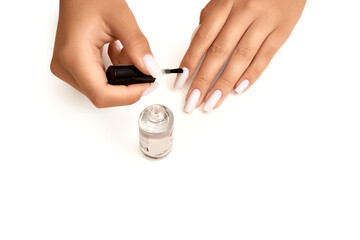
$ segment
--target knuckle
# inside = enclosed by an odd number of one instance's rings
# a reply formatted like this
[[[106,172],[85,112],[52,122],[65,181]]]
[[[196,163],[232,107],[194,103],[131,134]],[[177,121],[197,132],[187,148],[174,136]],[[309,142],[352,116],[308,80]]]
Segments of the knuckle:
[[[210,0],[207,4],[202,10],[200,14],[200,22],[202,22],[204,18],[208,15],[212,4],[214,3],[212,2],[214,1]]]
[[[201,41],[209,41],[213,39],[213,34],[212,34],[210,29],[201,26],[198,30],[196,34],[198,38],[200,38]]]
[[[51,73],[59,79],[67,83],[69,83],[67,79],[64,76],[64,71],[66,71],[61,63],[54,57],[53,58],[50,64],[50,69]]]
[[[264,71],[258,66],[251,66],[253,67],[249,67],[246,71],[244,75],[246,76],[246,78],[254,80],[258,79],[261,74]]]
[[[140,46],[143,45],[148,45],[148,41],[144,35],[140,32],[139,32],[132,34],[128,39],[128,45],[135,48]]]
[[[59,69],[60,67],[58,61],[57,61],[53,58],[50,64],[50,69],[51,73],[57,77],[59,77]]]
[[[199,57],[198,58],[198,54],[193,51],[188,51],[185,55],[183,61],[184,66],[190,66],[194,65],[196,61]]]
[[[263,55],[264,60],[269,63],[272,59],[274,56],[276,52],[276,49],[274,48],[270,48],[266,50]]]
[[[120,105],[124,106],[133,104],[140,100],[142,96],[142,93],[138,92],[140,93],[134,94],[136,95],[128,93],[124,94],[124,95],[120,102],[122,103]]]
[[[225,44],[221,42],[215,41],[212,45],[209,50],[209,54],[215,57],[225,57],[228,53],[228,52],[227,48]]]
[[[202,22],[203,18],[204,20],[207,15],[209,10],[205,7],[205,8],[202,9],[200,15],[200,22],[201,20]]]
[[[253,1],[247,1],[247,3],[245,5],[245,9],[252,12],[259,12],[264,10],[264,4],[260,1],[255,0]]]
[[[196,84],[202,87],[207,87],[209,84],[209,78],[203,75],[200,75],[199,77],[198,75],[194,81]]]
[[[217,4],[220,5],[225,6],[227,8],[232,6],[234,2],[233,0],[217,0]]]
[[[104,94],[101,93],[101,91],[99,91],[95,93],[90,95],[89,98],[90,100],[96,108],[103,108],[107,107],[106,103],[106,99],[104,95]]]
[[[192,48],[188,50],[183,58],[181,65],[182,66],[186,66],[190,71],[191,73],[191,69],[195,69],[200,63],[202,60],[203,54],[200,54],[202,53],[198,51],[193,48]]]
[[[222,83],[220,84],[224,87],[222,88],[229,89],[230,89],[234,87],[235,83],[235,81],[229,77],[227,76],[221,76],[219,80],[219,83]]]
[[[237,47],[234,52],[234,54],[240,57],[245,59],[246,60],[251,60],[254,54],[254,52],[251,47],[245,46],[240,46],[242,47]]]

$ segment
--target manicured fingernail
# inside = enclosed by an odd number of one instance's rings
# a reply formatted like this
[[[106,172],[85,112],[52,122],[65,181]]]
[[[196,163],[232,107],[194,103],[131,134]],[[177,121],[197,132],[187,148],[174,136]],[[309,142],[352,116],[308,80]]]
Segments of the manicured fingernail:
[[[181,68],[183,69],[183,73],[178,74],[174,84],[174,88],[177,89],[181,89],[184,85],[187,79],[189,74],[189,70],[185,67]]]
[[[249,80],[243,80],[238,86],[235,90],[235,93],[236,91],[239,95],[240,94],[247,88],[249,84]]]
[[[149,95],[151,93],[156,90],[156,89],[159,85],[159,83],[157,82],[152,83],[144,92],[143,91],[142,97]]]
[[[185,106],[184,111],[187,113],[191,113],[195,108],[199,100],[201,93],[198,89],[194,89],[188,98],[188,99]]]
[[[153,56],[149,54],[148,54],[144,56],[143,59],[144,64],[147,69],[152,76],[152,77],[157,78],[162,76],[162,71],[159,65],[155,60]]]
[[[212,93],[212,94],[205,103],[203,109],[204,111],[209,112],[214,109],[214,108],[220,99],[222,95],[222,92],[219,90],[217,90]]]
[[[201,24],[199,24],[194,31],[191,37],[191,41],[192,41],[195,35],[199,28],[200,28]]]
[[[115,45],[117,52],[120,52],[121,50],[121,45],[119,40],[117,40],[116,42],[115,40]]]

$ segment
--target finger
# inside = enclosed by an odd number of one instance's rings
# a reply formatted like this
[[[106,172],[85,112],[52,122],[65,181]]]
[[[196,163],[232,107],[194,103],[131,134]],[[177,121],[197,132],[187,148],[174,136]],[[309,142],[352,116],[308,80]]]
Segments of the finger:
[[[214,4],[215,0],[212,0],[207,3],[207,4],[202,10],[200,14],[200,19],[199,24],[201,24],[204,20],[209,14],[209,13],[211,10]]]
[[[228,63],[223,72],[207,95],[205,100],[204,109],[206,111],[210,111],[214,108],[218,107],[226,97],[233,88],[236,83],[241,76],[250,64],[257,52],[260,48],[262,44],[271,31],[266,24],[254,22],[249,28],[246,32],[243,37],[238,44],[233,53]],[[212,100],[212,96],[214,92],[221,98],[217,97],[216,101]]]
[[[118,1],[119,6],[122,10],[121,14],[109,14],[108,17],[107,22],[113,34],[115,39],[119,39],[123,45],[129,57],[135,66],[142,72],[149,75],[150,73],[154,78],[161,76],[162,72],[160,66],[157,64],[152,56],[152,53],[148,42],[146,38],[141,31],[136,21],[134,16],[125,1]]]
[[[126,86],[114,86],[107,83],[105,72],[102,65],[102,61],[99,49],[92,45],[86,42],[87,43],[77,44],[77,52],[68,55],[67,66],[70,66],[69,70],[85,95],[89,98],[96,107],[100,108],[117,106],[128,105],[137,102],[141,97],[143,93],[151,84],[137,84]]]
[[[243,74],[237,83],[235,87],[235,92],[240,94],[247,90],[260,76],[264,71],[270,63],[273,57],[280,48],[285,41],[287,37],[281,35],[280,30],[276,30],[270,34],[265,41],[257,53],[255,57],[249,66]]]
[[[113,65],[120,65],[119,58],[118,58],[121,51],[121,47],[119,41],[117,40],[110,43],[108,49],[108,54],[111,61]]]
[[[97,101],[94,105],[99,108],[110,107],[129,105],[133,104],[140,100],[141,98],[145,93],[148,88],[150,88],[151,84],[147,83],[145,84],[134,84],[126,86],[120,86],[106,85],[105,89],[104,89],[103,93],[99,93],[98,97]]]
[[[201,94],[197,106],[201,104],[202,101],[209,89],[214,80],[238,43],[240,39],[251,24],[252,22],[252,15],[244,13],[238,17],[230,17],[221,31],[218,36],[208,50],[199,71],[193,81],[188,93],[187,98],[194,89],[198,89]]]
[[[120,42],[118,41],[114,41],[109,44],[108,53],[113,65],[131,65],[133,64],[127,54],[125,48],[121,48]]]
[[[189,71],[189,76],[191,76],[198,65],[200,61],[219,33],[224,25],[228,17],[232,7],[231,1],[215,1],[208,14],[208,16],[204,19],[196,33],[180,65],[182,67],[186,67]]]
[[[192,34],[191,38],[191,42],[190,40],[191,43],[196,33],[200,27],[205,18],[209,16],[209,12],[210,12],[212,7],[213,7],[215,0],[211,0],[213,1],[209,1],[207,5],[203,8],[200,14],[200,17],[199,24],[195,29]]]
[[[120,65],[133,65],[133,64],[127,53],[126,49],[124,48],[122,48],[118,57]]]

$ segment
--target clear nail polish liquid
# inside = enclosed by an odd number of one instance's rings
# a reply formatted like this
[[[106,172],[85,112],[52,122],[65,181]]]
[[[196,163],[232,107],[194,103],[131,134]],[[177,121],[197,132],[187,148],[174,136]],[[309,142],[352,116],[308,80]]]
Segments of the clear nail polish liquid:
[[[147,157],[153,159],[158,159],[162,158],[166,156],[170,153],[172,149],[173,135],[173,130],[174,118],[173,114],[171,110],[165,106],[157,104],[148,107],[141,112],[139,119],[139,133],[140,149],[143,154]]]

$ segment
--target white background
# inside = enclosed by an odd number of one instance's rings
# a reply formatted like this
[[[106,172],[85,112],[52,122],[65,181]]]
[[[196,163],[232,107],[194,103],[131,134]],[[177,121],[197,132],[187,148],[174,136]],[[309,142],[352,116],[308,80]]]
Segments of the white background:
[[[173,91],[172,86],[175,76],[160,78],[160,88],[134,105],[108,109],[95,109],[89,100],[51,74],[49,68],[57,22],[58,0],[28,1],[0,1],[1,56],[0,121],[0,239],[125,239],[167,239],[360,239],[360,119],[359,28],[360,18],[358,0],[333,1],[309,1],[302,17],[293,34],[255,85],[242,96],[231,94],[220,108],[208,114],[196,109],[190,116],[182,112],[186,91]],[[149,1],[129,0],[129,4],[150,43],[155,57],[163,67],[175,67],[179,64],[198,21],[199,13],[207,0],[153,0]],[[141,111],[147,106],[156,103],[166,104],[175,114],[175,141],[171,155],[160,161],[148,161],[139,154],[137,119]]]

